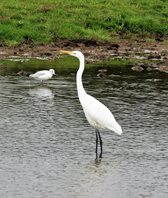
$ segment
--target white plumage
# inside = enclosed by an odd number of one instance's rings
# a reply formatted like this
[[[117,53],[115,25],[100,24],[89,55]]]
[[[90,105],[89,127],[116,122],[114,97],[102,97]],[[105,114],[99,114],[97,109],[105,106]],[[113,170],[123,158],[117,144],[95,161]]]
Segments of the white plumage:
[[[120,135],[122,134],[122,130],[121,127],[116,121],[114,117],[108,108],[103,104],[93,97],[87,94],[85,97],[85,100],[83,101],[80,100],[82,106],[86,117],[91,126],[95,128],[96,129],[108,129],[113,131]]]
[[[79,99],[86,117],[91,126],[95,128],[96,130],[96,160],[98,156],[97,154],[98,142],[99,140],[100,142],[100,147],[101,151],[99,156],[101,159],[102,155],[102,140],[100,134],[99,129],[107,129],[111,130],[120,135],[122,134],[122,130],[121,126],[117,123],[113,115],[107,107],[103,104],[93,97],[87,94],[83,87],[82,80],[82,76],[84,69],[84,58],[83,54],[79,51],[74,51],[70,52],[70,51],[61,50],[62,53],[68,54],[75,57],[79,59],[80,65],[80,66],[77,72],[76,79],[78,95]]]
[[[33,74],[29,75],[29,77],[34,78],[32,79],[38,80],[42,82],[50,79],[50,77],[51,79],[54,74],[55,76],[55,71],[52,69],[48,70],[45,70],[39,71]]]

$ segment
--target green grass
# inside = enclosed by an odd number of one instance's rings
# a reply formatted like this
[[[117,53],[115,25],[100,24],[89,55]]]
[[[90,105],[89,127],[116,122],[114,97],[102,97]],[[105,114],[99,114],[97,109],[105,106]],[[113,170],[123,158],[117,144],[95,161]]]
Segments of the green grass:
[[[116,33],[146,35],[151,35],[160,34],[164,36],[168,35],[168,0],[140,0],[136,1],[132,0],[108,0],[110,1],[102,0],[35,0],[1,0],[0,5],[0,42],[10,45],[15,45],[25,42],[29,43],[31,42],[35,44],[47,43],[61,39],[90,39],[111,41]]]

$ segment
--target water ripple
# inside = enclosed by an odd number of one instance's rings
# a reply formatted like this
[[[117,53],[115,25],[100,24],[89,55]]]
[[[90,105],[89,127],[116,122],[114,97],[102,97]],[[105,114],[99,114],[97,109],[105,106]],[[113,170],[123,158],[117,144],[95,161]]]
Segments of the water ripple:
[[[80,198],[87,197],[100,198],[113,196],[113,198],[138,197],[167,197],[168,193],[168,156],[167,147],[168,143],[167,134],[167,117],[168,107],[167,103],[168,89],[168,85],[167,81],[160,79],[154,80],[122,75],[118,78],[108,77],[103,79],[96,77],[85,75],[84,80],[84,85],[88,93],[94,96],[107,105],[123,128],[123,136],[118,136],[110,131],[101,131],[104,148],[104,156],[101,162],[95,163],[94,159],[95,141],[95,132],[88,124],[78,100],[76,91],[75,76],[59,76],[53,79],[43,86],[30,82],[29,79],[22,77],[0,77],[0,138],[1,142],[0,147],[0,192],[1,198],[11,197],[15,198],[40,197],[53,197],[72,198],[76,197]]]

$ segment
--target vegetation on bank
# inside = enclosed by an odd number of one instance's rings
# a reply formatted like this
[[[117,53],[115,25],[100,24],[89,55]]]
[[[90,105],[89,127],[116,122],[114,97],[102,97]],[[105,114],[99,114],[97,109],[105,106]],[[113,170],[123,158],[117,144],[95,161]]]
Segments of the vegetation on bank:
[[[47,60],[34,58],[30,59],[19,58],[13,59],[8,59],[0,60],[0,75],[26,75],[33,72],[40,70],[47,69],[51,69],[51,68],[55,69],[56,73],[59,74],[63,73],[66,74],[71,75],[71,72],[75,73],[79,66],[79,63],[77,59],[73,57],[69,56],[66,57],[62,56],[62,57],[52,60]],[[90,69],[97,70],[99,69],[97,68],[102,68],[102,65],[108,68],[110,67],[114,69],[114,71],[116,67],[119,73],[120,70],[124,70],[132,65],[130,60],[123,60],[115,59],[117,60],[112,60],[105,62],[93,63],[87,64],[86,68],[90,71]],[[87,70],[85,70],[85,73],[87,73]]]
[[[168,35],[168,0],[140,0],[136,1],[132,0],[121,0],[123,1],[115,0],[63,0],[28,0],[30,1],[22,0],[1,0],[0,5],[0,40],[1,44],[12,45],[16,45],[22,43],[32,43],[36,44],[53,42],[59,39],[84,39],[91,40],[89,39],[112,41],[115,35],[121,34],[128,35],[137,34],[143,36],[155,35],[166,36]]]

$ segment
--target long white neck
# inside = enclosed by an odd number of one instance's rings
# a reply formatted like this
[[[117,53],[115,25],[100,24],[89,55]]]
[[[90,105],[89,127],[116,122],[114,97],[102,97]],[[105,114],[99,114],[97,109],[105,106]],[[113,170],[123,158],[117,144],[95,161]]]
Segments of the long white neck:
[[[79,60],[80,64],[79,69],[78,69],[76,77],[77,88],[78,94],[79,99],[81,99],[82,96],[86,94],[85,89],[84,91],[82,80],[82,76],[84,69],[84,56],[82,56],[82,58],[81,56]]]

